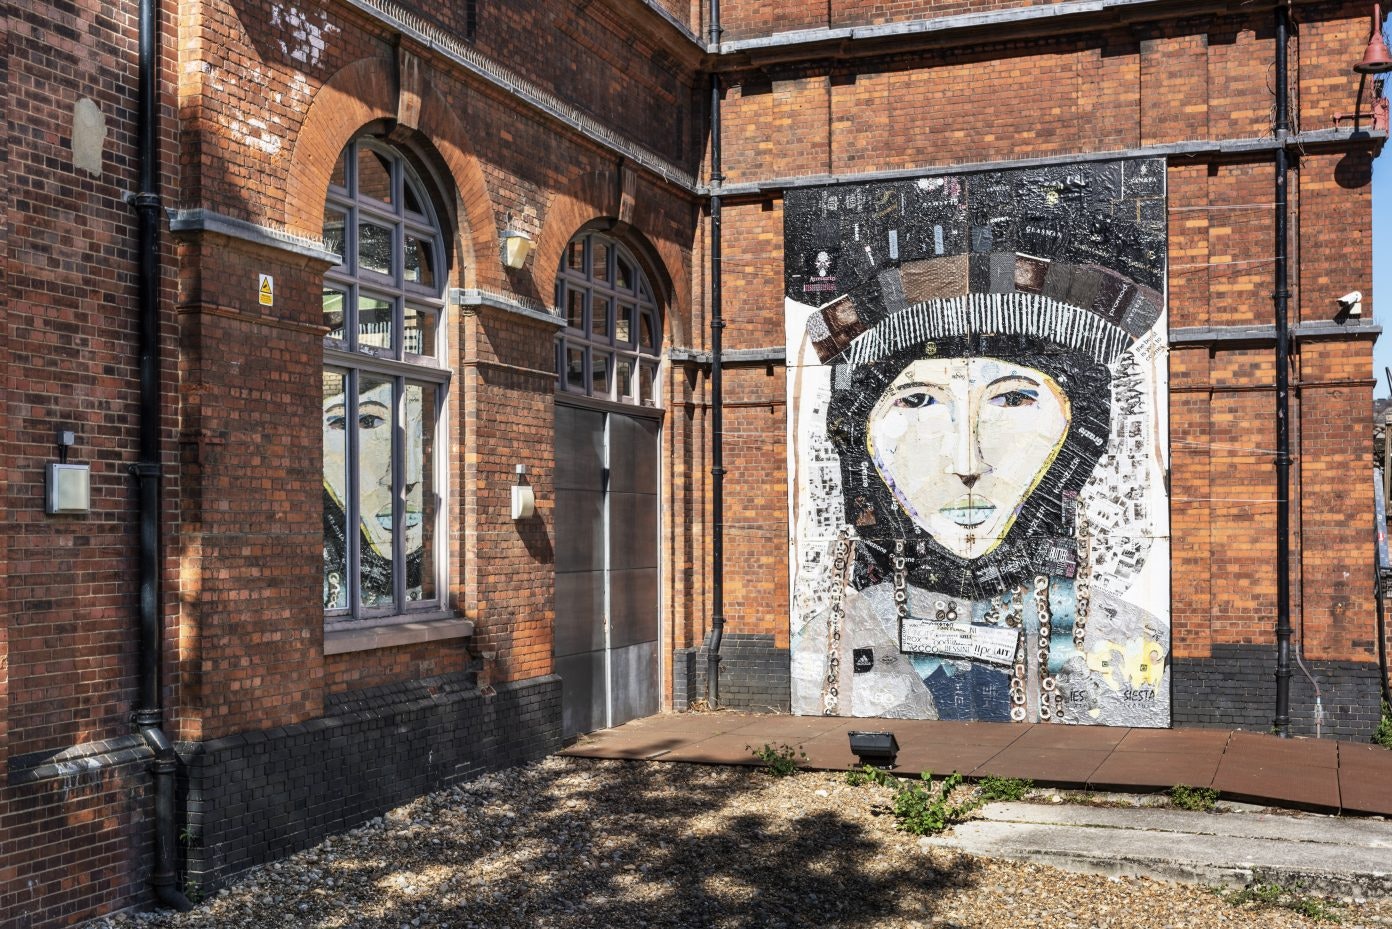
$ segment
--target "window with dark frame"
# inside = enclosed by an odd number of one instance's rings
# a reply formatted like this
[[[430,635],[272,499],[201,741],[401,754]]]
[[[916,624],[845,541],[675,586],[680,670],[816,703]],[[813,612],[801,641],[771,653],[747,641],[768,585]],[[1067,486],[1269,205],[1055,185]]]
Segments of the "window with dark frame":
[[[342,260],[325,274],[323,287],[324,353],[323,396],[324,605],[327,622],[374,619],[443,607],[444,559],[439,557],[444,479],[436,449],[443,446],[441,427],[450,374],[446,360],[444,316],[447,269],[444,236],[424,184],[400,151],[366,136],[349,143],[336,163],[327,195],[323,233],[326,246]]]
[[[656,407],[660,396],[659,371],[662,326],[660,312],[650,286],[635,257],[621,242],[597,232],[586,232],[571,239],[563,256],[556,284],[556,302],[567,323],[557,339],[558,391],[634,405]]]

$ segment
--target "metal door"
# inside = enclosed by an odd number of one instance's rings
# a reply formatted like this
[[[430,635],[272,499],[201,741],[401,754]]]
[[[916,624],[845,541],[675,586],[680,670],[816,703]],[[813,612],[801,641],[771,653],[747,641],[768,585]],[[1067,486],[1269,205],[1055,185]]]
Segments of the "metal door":
[[[565,737],[616,725],[657,712],[659,704],[658,653],[658,422],[654,419],[556,404],[555,534],[556,610],[554,646],[557,673],[562,677],[563,729]]]

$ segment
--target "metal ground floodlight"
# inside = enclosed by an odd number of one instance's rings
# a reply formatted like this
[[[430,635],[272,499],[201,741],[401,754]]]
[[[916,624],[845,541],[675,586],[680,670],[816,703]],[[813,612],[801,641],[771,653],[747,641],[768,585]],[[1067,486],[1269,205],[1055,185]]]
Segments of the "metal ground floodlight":
[[[893,732],[881,732],[849,731],[850,750],[856,755],[860,764],[888,770],[895,766],[899,746]]]

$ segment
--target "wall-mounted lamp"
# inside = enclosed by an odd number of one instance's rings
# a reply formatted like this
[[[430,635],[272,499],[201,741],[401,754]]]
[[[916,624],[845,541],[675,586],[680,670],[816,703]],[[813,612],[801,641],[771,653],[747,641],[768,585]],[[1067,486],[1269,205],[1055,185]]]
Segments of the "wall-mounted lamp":
[[[1361,305],[1362,295],[1360,291],[1353,291],[1338,299],[1338,304],[1340,308],[1340,314],[1347,317],[1361,317],[1362,313],[1362,309]]]
[[[90,512],[90,466],[86,464],[71,464],[67,462],[69,448],[75,444],[76,436],[74,431],[60,429],[57,436],[60,462],[46,465],[46,512],[51,515],[66,514],[84,514]]]
[[[1374,74],[1392,71],[1392,55],[1389,51],[1381,30],[1382,18],[1380,4],[1375,4],[1373,18],[1373,32],[1362,60],[1353,66],[1353,70],[1361,74]]]
[[[848,734],[851,752],[856,755],[860,764],[888,770],[895,766],[899,747],[893,732],[878,732],[850,731]]]
[[[534,247],[534,243],[528,234],[519,230],[509,229],[502,233],[501,254],[503,263],[507,268],[518,269],[522,268]]]
[[[511,488],[511,519],[516,520],[531,518],[535,512],[535,498],[533,489],[530,485],[523,482],[527,470],[526,465],[520,464],[515,467],[518,480]]]

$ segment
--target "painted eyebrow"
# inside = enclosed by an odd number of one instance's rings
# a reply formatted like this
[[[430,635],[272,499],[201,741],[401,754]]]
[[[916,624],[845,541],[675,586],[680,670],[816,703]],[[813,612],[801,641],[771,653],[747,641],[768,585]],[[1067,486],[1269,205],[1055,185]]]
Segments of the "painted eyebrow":
[[[920,382],[916,381],[902,384],[892,388],[897,392],[901,392],[905,390],[916,388],[941,389],[946,389],[945,385],[936,383]]]
[[[1035,387],[1039,387],[1040,383],[1025,375],[1013,374],[997,378],[987,385],[988,389],[1004,382],[1011,381],[1022,381]]]

